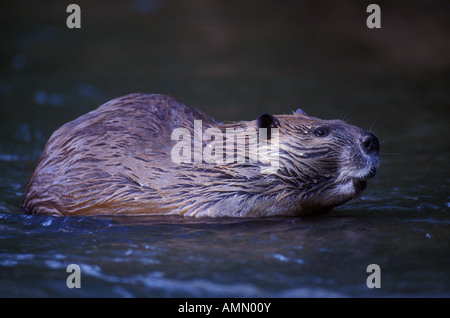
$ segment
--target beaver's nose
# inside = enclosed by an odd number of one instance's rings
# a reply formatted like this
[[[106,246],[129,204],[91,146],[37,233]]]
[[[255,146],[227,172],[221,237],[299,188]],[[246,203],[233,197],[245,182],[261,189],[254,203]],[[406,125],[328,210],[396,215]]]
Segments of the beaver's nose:
[[[374,134],[367,132],[365,136],[363,137],[362,146],[363,149],[366,154],[372,154],[370,153],[377,154],[379,153],[379,143],[378,139]]]

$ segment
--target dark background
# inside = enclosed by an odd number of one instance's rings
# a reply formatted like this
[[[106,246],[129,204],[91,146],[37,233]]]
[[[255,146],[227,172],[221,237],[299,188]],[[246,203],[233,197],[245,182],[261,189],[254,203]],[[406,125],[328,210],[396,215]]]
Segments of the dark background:
[[[73,296],[65,286],[65,267],[72,262],[83,262],[86,285],[75,295],[90,296],[316,296],[448,296],[450,181],[449,93],[450,75],[449,2],[437,0],[371,1],[294,0],[226,1],[193,0],[75,1],[81,8],[81,29],[68,29],[66,8],[72,1],[15,1],[2,1],[0,11],[0,239],[0,295],[31,296]],[[290,113],[300,106],[311,116],[327,119],[339,118],[374,132],[381,140],[381,169],[361,198],[336,209],[334,216],[314,221],[302,219],[221,223],[172,223],[170,219],[146,223],[142,221],[40,217],[24,215],[19,207],[27,181],[50,134],[60,126],[112,99],[133,92],[168,94],[221,120],[252,120],[262,113]],[[365,269],[372,262],[382,267],[383,287],[378,291],[366,290]],[[366,28],[367,6],[374,1],[381,9],[381,29]]]

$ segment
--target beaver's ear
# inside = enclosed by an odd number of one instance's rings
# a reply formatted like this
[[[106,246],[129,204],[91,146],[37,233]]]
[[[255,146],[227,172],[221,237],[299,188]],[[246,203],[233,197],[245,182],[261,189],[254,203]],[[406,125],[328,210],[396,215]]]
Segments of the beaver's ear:
[[[258,116],[257,121],[258,128],[276,128],[280,127],[280,124],[277,118],[274,116],[270,114],[265,113]]]
[[[273,115],[264,113],[259,116],[258,115],[257,122],[258,128],[267,128],[267,139],[271,139],[271,128],[279,128],[280,124],[277,118]]]
[[[293,113],[295,114],[307,116],[306,112],[302,109],[300,108],[299,108]]]

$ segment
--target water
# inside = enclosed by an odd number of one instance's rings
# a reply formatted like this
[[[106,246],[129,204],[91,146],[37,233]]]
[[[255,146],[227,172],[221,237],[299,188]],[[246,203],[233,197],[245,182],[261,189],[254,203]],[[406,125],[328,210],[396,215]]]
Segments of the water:
[[[15,297],[450,297],[450,193],[449,82],[447,2],[443,1],[422,1],[382,5],[382,29],[370,30],[365,27],[366,9],[359,1],[334,2],[282,1],[235,2],[227,1],[166,2],[141,0],[126,2],[78,2],[82,11],[82,29],[73,30],[65,28],[66,8],[60,1],[26,2],[6,2],[0,16],[0,205],[0,297]],[[165,93],[209,113],[221,120],[251,120],[263,112],[288,113],[301,106],[309,115],[326,118],[344,118],[350,123],[375,131],[382,143],[381,169],[361,198],[336,209],[331,215],[315,218],[216,219],[193,219],[178,217],[58,217],[27,215],[19,207],[27,181],[50,134],[61,125],[113,98],[130,92]],[[81,269],[81,289],[69,289],[66,284],[68,264],[78,264]],[[379,264],[381,271],[381,288],[369,289],[366,284],[368,264]]]
[[[177,217],[142,218],[72,217],[63,218],[2,213],[2,245],[0,265],[2,269],[2,296],[46,297],[50,296],[165,297],[321,297],[448,296],[448,255],[442,252],[448,247],[448,229],[450,222],[442,220],[443,215],[410,217],[405,213],[391,217],[379,212],[369,216],[359,211],[315,219],[280,218],[241,220],[231,219],[219,220],[187,220]],[[66,287],[67,266],[72,263],[80,265],[81,273],[81,289],[70,289]],[[378,264],[381,269],[381,288],[374,290],[366,287],[367,276],[366,269],[369,264]]]

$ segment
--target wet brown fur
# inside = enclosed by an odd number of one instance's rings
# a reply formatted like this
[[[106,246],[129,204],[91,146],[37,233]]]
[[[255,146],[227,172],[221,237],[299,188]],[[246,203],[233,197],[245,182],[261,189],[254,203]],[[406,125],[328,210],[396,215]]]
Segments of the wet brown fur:
[[[378,151],[365,155],[360,145],[367,132],[338,120],[328,121],[299,114],[275,116],[279,120],[280,164],[277,173],[261,174],[261,163],[232,163],[219,165],[204,163],[174,163],[171,159],[171,149],[176,143],[171,137],[172,130],[183,127],[193,132],[193,120],[202,120],[203,130],[210,127],[217,127],[223,131],[227,128],[257,128],[257,121],[221,124],[203,112],[190,108],[170,97],[159,95],[132,94],[111,101],[67,124],[58,129],[50,138],[26,188],[23,206],[28,212],[58,215],[133,214],[178,214],[194,216],[247,216],[306,215],[323,213],[359,195],[364,188],[366,179],[374,175],[378,165]],[[325,137],[318,137],[314,134],[318,127],[326,127],[330,134]]]

